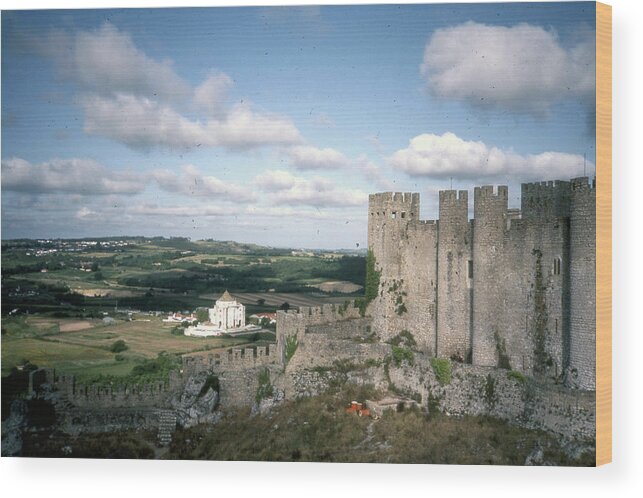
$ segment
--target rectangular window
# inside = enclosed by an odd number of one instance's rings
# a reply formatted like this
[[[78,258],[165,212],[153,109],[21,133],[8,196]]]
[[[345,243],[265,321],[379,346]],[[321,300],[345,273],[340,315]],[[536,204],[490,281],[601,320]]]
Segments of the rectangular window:
[[[391,218],[394,219],[396,219],[397,215],[397,213],[396,212],[392,212],[391,214]]]
[[[473,262],[472,260],[468,260],[468,278],[471,279],[473,278]]]
[[[401,218],[404,219],[405,219],[406,214],[405,212],[401,212]]]

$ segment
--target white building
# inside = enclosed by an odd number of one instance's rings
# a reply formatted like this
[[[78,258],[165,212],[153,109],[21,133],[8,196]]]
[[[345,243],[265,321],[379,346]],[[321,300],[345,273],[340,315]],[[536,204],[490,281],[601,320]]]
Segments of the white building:
[[[226,290],[220,298],[215,303],[214,308],[209,308],[209,319],[212,325],[223,330],[245,328],[245,307],[234,299]]]
[[[196,326],[186,327],[184,334],[188,336],[204,337],[219,336],[226,334],[241,334],[262,329],[255,325],[250,325],[246,326],[245,319],[245,307],[234,299],[226,290],[220,298],[215,301],[215,306],[208,309],[209,318],[209,322],[201,323]]]

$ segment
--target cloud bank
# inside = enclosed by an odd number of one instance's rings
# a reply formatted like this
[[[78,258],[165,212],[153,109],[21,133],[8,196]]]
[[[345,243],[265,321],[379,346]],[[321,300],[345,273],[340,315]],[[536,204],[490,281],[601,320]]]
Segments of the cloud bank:
[[[473,22],[468,22],[457,26],[436,30],[426,45],[421,71],[426,78],[429,90],[438,98],[459,100],[479,108],[489,108],[541,115],[557,102],[567,98],[579,99],[589,105],[594,100],[595,86],[595,49],[594,38],[589,36],[584,40],[569,48],[563,46],[555,33],[538,26],[520,24],[510,27],[485,25]]]
[[[225,182],[214,176],[203,175],[197,168],[191,165],[182,166],[182,174],[177,174],[169,170],[157,170],[152,173],[153,178],[161,189],[170,193],[200,197],[209,197],[215,200],[225,200],[237,202],[245,202],[254,200],[256,197],[251,189],[231,183]]]
[[[425,134],[419,135],[411,139],[407,148],[399,150],[388,158],[389,163],[394,167],[412,176],[420,177],[424,176],[443,179],[451,177],[468,180],[485,179],[503,179],[510,176],[522,181],[549,179],[563,179],[581,175],[583,171],[583,155],[555,152],[545,152],[533,155],[521,155],[514,152],[487,145],[480,141],[466,141],[452,133],[444,133],[443,135]],[[594,164],[589,163],[592,169]]]
[[[40,45],[40,52],[54,59],[62,76],[76,83],[81,92],[77,99],[85,114],[84,131],[89,134],[105,137],[135,149],[166,148],[221,147],[232,149],[247,149],[255,147],[293,145],[302,141],[299,131],[288,118],[253,109],[248,103],[228,106],[227,95],[233,86],[233,79],[225,73],[213,72],[200,84],[193,87],[176,73],[171,61],[159,61],[150,57],[137,47],[129,34],[120,31],[110,23],[106,23],[95,31],[82,31],[72,34],[60,32],[52,33]]]
[[[10,158],[2,161],[2,189],[7,190],[34,194],[67,193],[90,195],[124,194],[129,195],[136,194],[145,190],[145,180],[140,174],[113,172],[92,160],[76,158],[64,159],[53,159],[49,161],[37,164],[33,164],[21,158]]]
[[[255,178],[255,184],[270,196],[271,202],[278,205],[305,205],[319,207],[342,207],[366,205],[369,196],[360,190],[339,188],[333,181],[317,176],[310,179],[296,176],[284,170],[267,170]]]
[[[319,148],[307,145],[290,147],[286,152],[292,166],[299,170],[326,169],[337,169],[351,166],[351,162],[346,156],[334,149],[330,148]]]

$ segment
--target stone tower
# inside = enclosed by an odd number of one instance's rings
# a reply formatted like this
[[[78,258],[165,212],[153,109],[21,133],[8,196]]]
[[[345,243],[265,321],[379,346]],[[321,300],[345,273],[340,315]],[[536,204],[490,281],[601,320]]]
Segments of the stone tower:
[[[570,303],[570,358],[569,383],[584,389],[595,389],[595,369],[596,293],[596,196],[595,184],[589,184],[587,178],[572,179],[571,188],[570,229],[570,282],[571,286]]]
[[[438,332],[436,356],[458,358],[462,361],[470,357],[471,351],[470,332],[471,296],[473,276],[472,253],[472,232],[468,217],[468,191],[447,190],[439,192],[438,253],[438,296],[437,328]]]
[[[521,210],[508,208],[508,187],[483,186],[474,188],[474,220],[468,220],[468,196],[466,191],[440,191],[439,221],[419,220],[419,193],[384,193],[371,195],[369,199],[369,248],[373,253],[380,276],[379,292],[367,311],[373,316],[373,330],[385,341],[405,330],[413,334],[420,349],[432,355],[485,366],[516,370],[544,379],[555,378],[582,389],[595,390],[595,271],[596,253],[595,190],[586,177],[570,181],[553,181],[522,184]]]
[[[419,221],[420,202],[418,193],[382,193],[369,196],[368,244],[376,259],[376,267],[380,274],[380,286],[378,296],[369,308],[370,312],[373,316],[374,327],[382,339],[387,340],[405,330],[412,333],[422,351],[434,353],[436,349],[436,300],[437,278],[437,224],[433,221]]]
[[[504,259],[504,239],[507,226],[508,191],[507,186],[499,186],[496,193],[491,185],[474,188],[473,258],[473,289],[472,322],[472,360],[474,364],[486,366],[498,366],[498,345],[502,323],[498,312],[503,309],[503,283],[510,269]]]

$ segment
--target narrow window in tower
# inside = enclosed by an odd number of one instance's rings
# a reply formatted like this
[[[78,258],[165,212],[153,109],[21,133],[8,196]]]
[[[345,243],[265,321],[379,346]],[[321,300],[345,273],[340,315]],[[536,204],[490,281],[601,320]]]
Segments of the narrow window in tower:
[[[397,215],[397,213],[396,212],[392,212],[391,214],[391,218],[394,219],[396,219]]]
[[[473,262],[472,260],[468,260],[468,278],[471,279],[473,278]]]
[[[554,275],[560,275],[561,269],[561,258],[557,257],[555,258],[554,259],[554,272],[553,270]]]
[[[404,219],[405,219],[406,215],[406,212],[401,212],[401,218]]]

